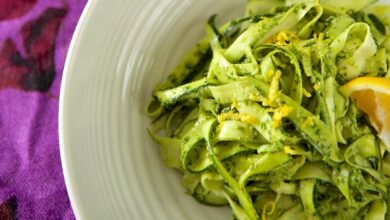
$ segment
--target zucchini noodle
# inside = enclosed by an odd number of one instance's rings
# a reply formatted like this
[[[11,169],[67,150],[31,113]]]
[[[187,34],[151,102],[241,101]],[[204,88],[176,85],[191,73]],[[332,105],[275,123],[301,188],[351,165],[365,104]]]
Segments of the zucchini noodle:
[[[389,34],[389,19],[382,13],[375,16],[375,10],[369,7],[373,0],[323,0],[319,1],[287,0],[249,0],[245,17],[231,21],[218,28],[215,23],[216,16],[212,16],[206,25],[206,36],[185,56],[183,60],[164,82],[155,88],[147,112],[153,120],[149,134],[161,147],[162,156],[167,166],[177,169],[183,174],[182,184],[188,193],[201,203],[216,206],[231,205],[234,219],[390,219],[387,209],[389,202],[390,148],[382,141],[364,113],[358,109],[353,101],[339,92],[339,87],[350,80],[362,76],[390,77],[388,63],[390,57]]]

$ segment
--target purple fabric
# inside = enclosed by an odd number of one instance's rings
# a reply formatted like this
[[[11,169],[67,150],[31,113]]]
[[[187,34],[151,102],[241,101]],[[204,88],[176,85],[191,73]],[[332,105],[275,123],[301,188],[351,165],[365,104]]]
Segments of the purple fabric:
[[[13,219],[74,219],[64,182],[61,166],[58,139],[58,112],[60,85],[65,58],[69,44],[77,22],[86,3],[86,0],[0,0],[0,220]]]

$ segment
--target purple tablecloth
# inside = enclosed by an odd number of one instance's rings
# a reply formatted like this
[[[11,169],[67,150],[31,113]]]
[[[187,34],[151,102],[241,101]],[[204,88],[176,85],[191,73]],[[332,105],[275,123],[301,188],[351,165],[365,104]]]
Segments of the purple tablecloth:
[[[74,219],[64,182],[60,159],[58,135],[58,114],[60,85],[65,58],[69,44],[77,22],[87,0],[0,0],[0,220],[13,219]]]

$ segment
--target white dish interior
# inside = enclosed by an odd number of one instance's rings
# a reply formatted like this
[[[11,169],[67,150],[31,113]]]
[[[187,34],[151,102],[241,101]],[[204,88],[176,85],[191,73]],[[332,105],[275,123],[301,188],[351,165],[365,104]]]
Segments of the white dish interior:
[[[181,176],[178,172],[166,167],[161,159],[158,145],[151,140],[146,131],[150,121],[144,110],[155,85],[163,80],[181,58],[204,34],[205,23],[212,14],[218,14],[218,23],[243,16],[246,0],[227,0],[221,1],[199,0],[151,0],[147,1],[127,0],[108,1],[104,0],[89,1],[78,26],[70,48],[66,64],[61,92],[60,121],[60,134],[61,156],[69,196],[77,219],[229,219],[230,213],[229,208],[210,207],[200,204],[185,192],[180,184]]]

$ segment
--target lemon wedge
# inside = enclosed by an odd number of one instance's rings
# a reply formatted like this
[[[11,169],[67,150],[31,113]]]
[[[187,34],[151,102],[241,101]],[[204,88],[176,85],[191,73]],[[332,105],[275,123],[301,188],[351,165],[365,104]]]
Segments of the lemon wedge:
[[[360,77],[350,81],[344,85],[340,87],[340,92],[356,101],[357,107],[363,111],[368,115],[371,122],[375,128],[378,132],[380,137],[385,144],[390,148],[390,79],[383,78],[379,77]]]

